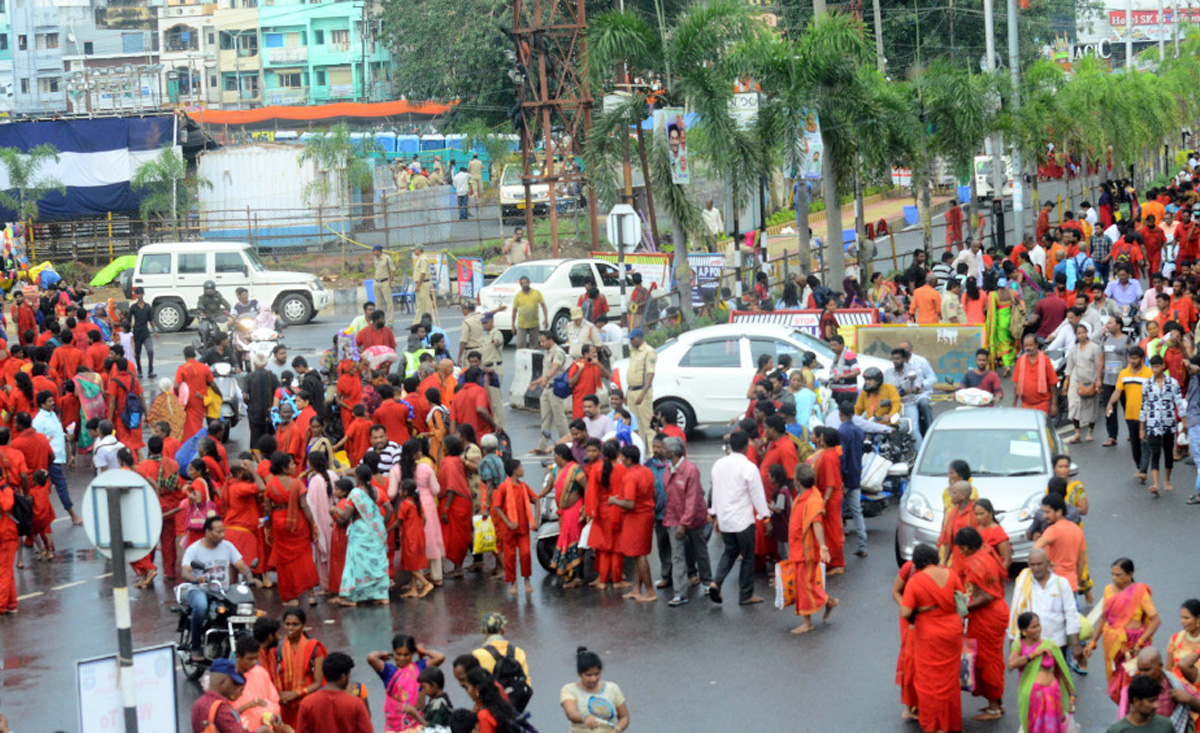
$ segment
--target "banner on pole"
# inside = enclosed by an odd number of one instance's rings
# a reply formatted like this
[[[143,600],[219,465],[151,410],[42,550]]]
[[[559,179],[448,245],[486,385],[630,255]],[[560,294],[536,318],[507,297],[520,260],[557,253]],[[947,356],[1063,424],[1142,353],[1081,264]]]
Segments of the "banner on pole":
[[[672,274],[672,268],[671,255],[663,253],[636,253],[625,255],[624,262],[626,273],[641,273],[643,281],[643,286],[649,289],[655,286],[662,292],[670,289]],[[617,265],[619,259],[617,254],[613,252],[591,252],[591,257]]]
[[[690,164],[688,152],[684,110],[680,108],[667,108],[654,111],[654,127],[656,135],[665,135],[668,142],[670,162],[672,171],[672,182],[676,184],[690,184]]]
[[[476,299],[480,290],[484,284],[483,260],[479,258],[458,258],[457,263],[457,284],[459,297],[463,299]]]
[[[697,253],[689,253],[688,260],[693,306],[697,307],[702,306],[706,299],[719,296],[721,284],[721,276],[725,263],[725,256],[721,254]],[[732,275],[730,281],[732,285]]]
[[[803,132],[800,142],[800,158],[797,162],[797,168],[800,178],[812,180],[821,178],[822,158],[824,154],[824,145],[821,135],[819,118],[817,110],[813,109],[800,110],[803,121]]]

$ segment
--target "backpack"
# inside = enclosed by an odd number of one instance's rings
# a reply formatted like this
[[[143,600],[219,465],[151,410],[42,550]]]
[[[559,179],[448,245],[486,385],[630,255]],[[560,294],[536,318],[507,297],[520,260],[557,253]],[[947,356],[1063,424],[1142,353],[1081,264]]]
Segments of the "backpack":
[[[504,656],[491,644],[484,647],[495,660],[493,675],[496,680],[506,692],[515,710],[523,713],[533,693],[527,681],[523,667],[516,659],[514,653],[515,646],[510,642]]]
[[[23,537],[27,537],[33,535],[33,520],[34,512],[31,498],[13,489],[14,497],[14,504],[12,509],[10,515],[17,525],[18,536]]]
[[[555,377],[552,383],[552,391],[554,396],[560,398],[569,398],[572,394],[572,390],[569,383],[568,369],[564,369]]]
[[[138,430],[141,426],[144,413],[144,406],[139,395],[133,393],[128,389],[118,380],[114,380],[125,391],[126,395],[124,408],[120,416],[122,423],[130,430]]]

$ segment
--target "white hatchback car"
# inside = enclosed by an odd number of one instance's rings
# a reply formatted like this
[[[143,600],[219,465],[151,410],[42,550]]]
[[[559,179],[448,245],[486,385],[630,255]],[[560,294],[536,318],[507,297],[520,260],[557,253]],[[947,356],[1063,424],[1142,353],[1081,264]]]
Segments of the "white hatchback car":
[[[560,342],[565,342],[570,309],[576,306],[581,295],[585,294],[585,283],[589,279],[594,281],[609,304],[609,317],[623,315],[624,309],[621,302],[619,272],[615,265],[598,259],[547,259],[529,261],[510,267],[494,281],[480,290],[478,301],[483,310],[493,310],[503,305],[509,307],[495,315],[495,324],[502,332],[507,343],[514,334],[512,298],[520,290],[519,279],[528,276],[532,287],[540,292],[545,300],[550,320],[550,329],[558,335]]]
[[[786,354],[792,357],[793,366],[798,366],[804,351],[816,353],[818,378],[824,380],[835,357],[828,345],[807,333],[779,325],[738,323],[717,325],[684,332],[657,349],[658,357],[653,388],[656,408],[669,403],[677,408],[681,427],[688,431],[698,425],[721,424],[745,412],[748,404],[746,392],[756,371],[756,364],[760,355],[769,354],[774,358]],[[860,370],[873,366],[883,370],[891,368],[890,362],[880,358],[858,355]],[[629,360],[622,360],[613,365],[613,383],[620,387]]]

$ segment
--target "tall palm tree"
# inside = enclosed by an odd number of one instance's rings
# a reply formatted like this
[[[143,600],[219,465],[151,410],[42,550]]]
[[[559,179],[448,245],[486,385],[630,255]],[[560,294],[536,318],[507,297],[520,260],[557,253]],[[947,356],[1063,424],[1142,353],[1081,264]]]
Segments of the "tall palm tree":
[[[360,142],[352,140],[347,124],[341,123],[326,132],[312,136],[307,142],[298,160],[299,166],[312,161],[318,169],[329,171],[330,175],[320,175],[306,186],[304,193],[306,198],[322,203],[331,195],[339,192],[348,194],[355,189],[366,190],[373,185],[373,170],[365,159],[365,154],[373,151],[375,147],[372,139],[366,137]]]
[[[0,205],[14,212],[20,221],[33,221],[39,218],[38,202],[53,190],[65,195],[66,189],[64,184],[52,177],[41,173],[42,166],[51,160],[59,162],[59,155],[56,147],[48,143],[43,143],[25,152],[17,148],[0,148],[0,164],[5,170],[10,187],[9,191],[0,191]]]
[[[139,215],[145,223],[153,216],[169,221],[178,240],[181,221],[185,221],[195,201],[199,187],[211,189],[213,185],[210,180],[197,176],[189,177],[186,162],[173,148],[164,148],[157,157],[142,164],[135,172],[131,180],[131,187],[136,192],[144,192],[139,208]]]

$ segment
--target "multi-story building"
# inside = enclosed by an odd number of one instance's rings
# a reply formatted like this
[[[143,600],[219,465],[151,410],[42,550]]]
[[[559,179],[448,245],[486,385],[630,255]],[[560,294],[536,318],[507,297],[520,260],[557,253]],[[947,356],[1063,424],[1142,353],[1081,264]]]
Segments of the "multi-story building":
[[[68,111],[75,114],[120,111],[139,112],[161,109],[163,102],[157,28],[158,24],[157,10],[148,6],[106,5],[100,0],[90,8],[63,8],[60,12],[60,25],[65,36],[62,59],[65,67],[66,102]]]
[[[259,19],[263,58],[264,105],[292,105],[319,104],[341,101],[377,101],[385,98],[390,87],[389,55],[377,39],[377,24],[370,1],[348,0],[307,5],[297,0],[275,0],[274,5],[259,7]]]
[[[215,14],[219,48],[218,57],[218,70],[220,75],[221,107],[225,109],[238,109],[262,106],[262,67],[260,47],[258,10],[254,7],[256,0],[229,0],[240,7],[219,7]]]
[[[13,79],[13,113],[21,115],[32,115],[63,112],[67,110],[65,85],[62,79],[63,72],[62,47],[65,38],[59,21],[60,11],[89,4],[86,0],[8,0],[10,29],[8,41],[12,55]]]
[[[158,29],[163,85],[167,102],[192,109],[220,106],[221,87],[218,68],[218,54],[219,46],[215,17],[216,4],[193,2],[186,0],[168,0],[167,6],[159,8]]]
[[[9,39],[10,27],[9,2],[0,2],[0,117],[7,117],[12,113],[14,100],[13,65],[13,58]]]

